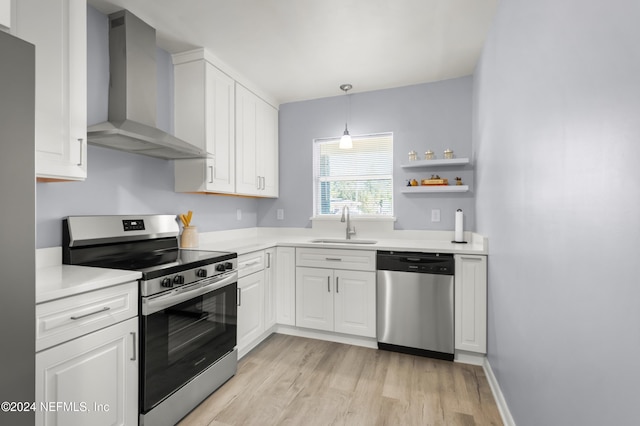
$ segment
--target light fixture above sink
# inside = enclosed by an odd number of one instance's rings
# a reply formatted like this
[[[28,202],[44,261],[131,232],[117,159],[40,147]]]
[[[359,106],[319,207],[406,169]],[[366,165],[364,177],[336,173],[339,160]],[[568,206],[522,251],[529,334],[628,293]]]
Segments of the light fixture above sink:
[[[370,240],[348,239],[350,240],[344,239],[315,239],[310,241],[311,243],[326,244],[375,244],[378,242],[375,240]]]

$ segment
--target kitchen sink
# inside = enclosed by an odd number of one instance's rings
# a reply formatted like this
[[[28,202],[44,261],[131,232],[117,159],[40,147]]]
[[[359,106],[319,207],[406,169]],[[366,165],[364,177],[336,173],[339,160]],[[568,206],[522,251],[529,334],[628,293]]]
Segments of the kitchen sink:
[[[374,244],[378,242],[374,240],[351,239],[347,240],[348,239],[314,239],[309,242],[313,243],[336,244],[334,243],[343,244]]]

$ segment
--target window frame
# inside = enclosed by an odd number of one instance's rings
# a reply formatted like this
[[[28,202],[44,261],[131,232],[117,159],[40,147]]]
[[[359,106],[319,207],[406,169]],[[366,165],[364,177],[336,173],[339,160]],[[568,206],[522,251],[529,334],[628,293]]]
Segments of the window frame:
[[[319,219],[326,219],[336,217],[340,217],[340,213],[320,213],[319,197],[320,179],[321,181],[320,170],[320,145],[324,143],[339,143],[341,137],[329,137],[325,138],[317,138],[313,139],[313,174],[312,178],[313,192],[313,214],[312,218]],[[393,150],[394,136],[393,132],[382,132],[376,133],[357,135],[351,135],[354,142],[361,139],[389,137],[391,140],[391,157],[389,175],[382,175],[377,179],[374,177],[379,175],[365,175],[357,177],[373,177],[367,180],[380,180],[391,179],[391,188],[390,192],[391,198],[391,210],[389,214],[355,214],[351,217],[355,217],[363,219],[395,220],[394,212],[395,212],[394,192],[393,159]],[[335,179],[324,180],[329,182],[336,181],[344,181],[355,180],[353,175],[348,177],[343,176]]]

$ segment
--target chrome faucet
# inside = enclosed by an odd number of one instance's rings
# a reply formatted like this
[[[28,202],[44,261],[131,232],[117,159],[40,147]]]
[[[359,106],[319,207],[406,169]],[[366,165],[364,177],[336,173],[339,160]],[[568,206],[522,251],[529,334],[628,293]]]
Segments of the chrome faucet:
[[[348,206],[345,205],[342,210],[342,213],[341,222],[345,222],[345,209],[346,211],[346,238],[347,240],[351,239],[351,235],[355,235],[356,234],[355,227],[351,228],[350,221],[350,215]]]

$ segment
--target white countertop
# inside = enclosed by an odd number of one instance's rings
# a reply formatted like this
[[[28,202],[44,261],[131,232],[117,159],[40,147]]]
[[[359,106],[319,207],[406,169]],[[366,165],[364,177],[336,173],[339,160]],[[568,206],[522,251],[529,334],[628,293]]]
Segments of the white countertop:
[[[468,240],[467,244],[453,243],[447,239],[449,233],[422,231],[397,231],[393,233],[385,233],[378,236],[370,234],[352,239],[375,240],[376,244],[330,243],[312,243],[313,239],[340,239],[344,237],[333,235],[319,234],[310,229],[274,228],[251,228],[244,230],[223,231],[200,234],[200,243],[198,248],[204,250],[220,250],[237,252],[239,255],[276,246],[285,246],[369,250],[384,250],[463,254],[470,254],[487,255],[488,251],[486,238],[472,233],[464,233]]]
[[[141,276],[141,272],[68,265],[62,265],[60,247],[37,250],[36,287],[36,304],[44,303],[49,301],[116,285],[138,280]]]
[[[487,239],[477,234],[466,232],[467,244],[457,244],[450,241],[453,233],[433,231],[399,231],[375,233],[365,233],[352,239],[376,240],[376,244],[316,243],[311,243],[315,239],[339,239],[344,237],[341,233],[329,233],[308,228],[250,228],[234,230],[200,233],[198,249],[236,252],[240,255],[277,246],[328,248],[362,250],[383,250],[488,255]],[[37,249],[36,290],[36,304],[141,279],[141,273],[133,271],[66,265],[61,264],[61,247]]]

